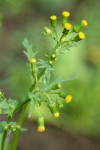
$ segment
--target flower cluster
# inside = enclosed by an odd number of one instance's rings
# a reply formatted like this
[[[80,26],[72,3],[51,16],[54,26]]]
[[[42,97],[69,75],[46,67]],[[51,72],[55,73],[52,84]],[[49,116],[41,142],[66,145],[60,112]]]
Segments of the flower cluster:
[[[50,58],[48,55],[49,60],[47,61],[40,59],[42,60],[38,60],[38,58],[36,58],[36,54],[32,53],[31,48],[32,50],[32,48],[27,39],[24,40],[23,44],[26,50],[24,52],[28,58],[29,60],[29,65],[31,72],[32,78],[33,83],[31,89],[29,93],[30,105],[30,116],[32,115],[33,111],[33,107],[37,106],[39,111],[38,124],[38,131],[41,132],[45,131],[44,118],[42,114],[39,109],[42,104],[43,101],[47,103],[47,107],[48,107],[55,118],[57,118],[60,116],[59,109],[57,108],[62,108],[64,105],[64,101],[67,103],[71,102],[72,98],[72,95],[67,95],[61,91],[61,88],[65,81],[60,79],[57,80],[57,78],[52,81],[51,80],[52,74],[50,73],[54,71],[53,64],[57,59],[57,55],[62,53],[64,49],[65,50],[68,49],[73,45],[76,43],[77,43],[85,38],[85,35],[81,30],[88,25],[86,20],[82,20],[81,23],[75,26],[72,25],[69,21],[70,12],[66,11],[63,11],[62,14],[62,21],[61,19],[62,29],[61,36],[58,36],[57,27],[57,16],[54,15],[50,17],[50,22],[52,29],[48,28],[49,27],[44,27],[44,33],[50,37],[54,40],[55,40],[56,44],[51,53]],[[72,33],[72,37],[71,38],[67,40],[67,36],[70,34],[71,35]],[[74,37],[73,34],[73,33],[75,33]]]
[[[24,39],[23,43],[22,43],[25,49],[24,52],[28,59],[28,66],[30,70],[31,80],[32,78],[31,86],[27,95],[26,99],[19,104],[18,103],[17,101],[11,99],[7,99],[1,91],[0,92],[0,114],[6,114],[8,117],[8,121],[0,123],[0,128],[5,131],[14,131],[19,129],[20,128],[21,130],[21,123],[22,121],[18,123],[18,124],[15,122],[11,122],[12,119],[15,113],[21,109],[21,107],[25,114],[28,104],[29,106],[29,116],[30,118],[33,114],[35,106],[36,107],[38,108],[38,126],[37,131],[41,132],[45,131],[44,118],[40,109],[42,102],[45,102],[48,108],[54,117],[57,118],[60,116],[59,109],[63,107],[64,106],[64,102],[66,103],[70,103],[72,99],[72,95],[70,95],[70,93],[65,92],[65,93],[61,90],[64,83],[68,81],[68,79],[64,80],[59,77],[56,74],[56,78],[53,77],[54,70],[53,63],[57,60],[57,56],[63,53],[64,53],[65,50],[69,50],[72,46],[85,38],[85,34],[81,31],[88,24],[86,20],[82,20],[78,25],[73,26],[69,21],[70,12],[66,11],[63,11],[62,14],[61,24],[62,26],[61,35],[58,34],[57,27],[58,23],[57,18],[58,17],[54,15],[50,17],[50,24],[52,28],[44,27],[44,30],[43,30],[46,35],[50,37],[56,42],[55,46],[51,52],[50,56],[47,56],[48,60],[46,60],[38,59],[37,55],[37,51],[33,51],[32,48],[32,44],[30,44],[26,38]],[[68,38],[68,35],[70,35],[70,38]],[[23,118],[18,119],[22,120]]]
[[[56,75],[56,72],[53,66],[54,62],[57,61],[58,57],[57,56],[65,53],[65,50],[68,50],[82,40],[85,39],[85,34],[81,30],[88,25],[87,21],[83,20],[78,24],[74,26],[69,22],[70,12],[66,11],[62,11],[61,27],[62,26],[61,34],[58,34],[57,28],[58,24],[58,21],[57,16],[54,15],[50,17],[50,23],[52,30],[48,27],[44,27],[44,34],[48,36],[54,40],[56,44],[50,53],[50,55],[46,55],[45,54],[46,58],[45,60],[41,59],[38,58],[37,51],[33,51],[32,48],[32,44],[30,44],[26,37],[23,42],[24,43],[22,43],[25,49],[24,50],[24,54],[27,56],[28,60],[28,66],[30,70],[31,80],[31,86],[24,101],[22,101],[18,103],[17,101],[10,98],[6,98],[4,94],[0,91],[0,115],[3,114],[7,116],[7,120],[0,123],[0,133],[4,133],[2,135],[1,149],[4,150],[6,137],[8,132],[15,132],[13,140],[11,146],[12,144],[13,149],[15,149],[16,148],[20,130],[21,131],[25,131],[27,129],[22,128],[22,124],[24,119],[27,108],[28,106],[29,116],[30,118],[33,114],[34,110],[37,106],[38,112],[38,126],[37,128],[38,132],[44,132],[45,130],[44,116],[43,116],[41,110],[40,112],[40,108],[42,104],[42,102],[46,103],[47,108],[49,109],[53,116],[53,117],[57,118],[60,116],[59,109],[64,107],[64,103],[70,103],[72,100],[72,95],[66,91],[65,94],[62,89],[64,83],[72,79],[63,79]],[[21,111],[17,123],[12,120],[14,116],[20,109]],[[0,14],[0,27],[2,24],[2,14]]]

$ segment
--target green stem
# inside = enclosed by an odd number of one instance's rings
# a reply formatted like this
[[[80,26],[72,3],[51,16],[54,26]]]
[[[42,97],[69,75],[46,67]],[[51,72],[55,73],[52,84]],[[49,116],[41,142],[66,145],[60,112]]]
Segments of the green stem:
[[[4,150],[5,146],[5,143],[7,135],[7,131],[4,131],[2,141],[1,150]]]
[[[54,31],[54,32],[56,36],[56,41],[58,41],[58,36],[57,31],[55,26]]]
[[[30,101],[29,97],[28,99],[27,99],[23,102],[18,105],[18,108],[17,106],[13,113],[13,115],[19,111],[20,109]]]
[[[4,150],[5,148],[5,143],[8,131],[7,129],[6,131],[4,131],[2,139],[2,140],[1,144],[2,142],[1,146],[1,150]],[[10,117],[8,117],[7,122],[8,124],[10,122],[12,118]]]
[[[16,130],[16,131],[13,138],[12,143],[11,150],[16,150],[17,145],[20,133],[20,130]],[[25,117],[26,112],[27,104],[28,103],[24,104],[23,108],[18,120],[18,126],[19,124],[21,128],[22,125]],[[28,100],[28,102],[29,102],[29,101]]]

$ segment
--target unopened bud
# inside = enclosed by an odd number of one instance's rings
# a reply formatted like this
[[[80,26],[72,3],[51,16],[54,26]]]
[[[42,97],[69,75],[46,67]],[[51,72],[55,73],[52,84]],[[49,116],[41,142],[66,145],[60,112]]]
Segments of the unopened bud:
[[[56,58],[56,54],[54,53],[52,53],[51,57],[54,61]]]
[[[16,131],[16,128],[13,124],[10,128],[13,132]]]
[[[54,90],[61,88],[63,86],[59,83],[55,85],[51,88]]]
[[[40,116],[38,118],[38,132],[44,132],[45,130],[44,121],[44,117]]]
[[[51,25],[54,29],[55,28],[57,24],[57,16],[53,15],[55,16],[52,16],[50,17]]]
[[[49,107],[50,110],[55,118],[58,118],[60,114],[59,113],[57,109],[56,103],[52,103],[54,104],[50,104]]]
[[[52,35],[52,31],[47,27],[44,27],[44,32],[49,35]]]
[[[87,21],[86,20],[82,20],[81,23],[75,26],[74,25],[73,31],[77,33],[82,30],[82,29],[88,25]]]
[[[64,26],[63,34],[66,35],[67,35],[69,31],[72,27],[73,26],[69,23],[65,23]]]
[[[53,63],[52,59],[51,61],[50,59],[49,64],[52,65]]]
[[[79,32],[77,36],[72,40],[76,42],[77,42],[81,40],[85,39],[85,34],[83,32]]]
[[[67,97],[66,95],[65,102],[67,103],[71,102],[72,98],[72,95],[68,95]]]
[[[63,26],[66,22],[67,24],[68,18],[70,16],[70,12],[66,11],[63,11],[62,14],[62,24]]]

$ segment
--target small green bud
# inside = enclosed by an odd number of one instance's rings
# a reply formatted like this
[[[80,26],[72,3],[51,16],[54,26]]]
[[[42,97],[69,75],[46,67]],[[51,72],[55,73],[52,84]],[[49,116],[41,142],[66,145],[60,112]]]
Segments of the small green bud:
[[[50,59],[49,64],[52,65],[53,63],[52,59],[51,61]]]
[[[64,36],[61,41],[64,42],[66,41],[66,38]]]
[[[59,83],[55,85],[51,88],[54,90],[61,88],[63,86]]]
[[[16,128],[13,124],[10,128],[12,131],[16,131]]]
[[[54,53],[52,53],[51,58],[53,60],[57,59],[56,58],[56,54]]]
[[[5,124],[2,124],[2,129],[6,131],[7,129],[8,131],[9,125]]]
[[[73,41],[68,41],[67,44],[69,46],[70,46],[75,42]]]
[[[52,31],[47,27],[44,27],[44,32],[49,35],[52,35]]]
[[[14,110],[15,108],[14,104],[13,106],[12,104],[10,107],[11,110]]]
[[[52,56],[52,58],[56,58],[56,54],[53,53]]]

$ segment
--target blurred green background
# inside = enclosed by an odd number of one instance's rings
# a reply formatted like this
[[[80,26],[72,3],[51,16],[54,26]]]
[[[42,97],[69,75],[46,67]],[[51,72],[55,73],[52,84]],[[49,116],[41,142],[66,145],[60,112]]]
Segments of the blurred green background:
[[[26,36],[32,44],[33,42],[33,49],[41,52],[40,53],[39,57],[44,58],[44,54],[49,53],[50,48],[52,48],[54,43],[48,38],[43,35],[42,32],[44,26],[49,25],[49,16],[54,14],[58,15],[59,20],[58,29],[59,30],[61,14],[62,10],[67,10],[71,12],[70,21],[74,24],[78,23],[83,19],[88,19],[88,27],[85,29],[86,39],[79,44],[78,47],[72,48],[71,51],[67,51],[66,54],[61,56],[56,63],[54,67],[59,75],[64,78],[77,77],[77,80],[67,82],[63,89],[67,93],[73,95],[73,102],[63,108],[61,112],[61,116],[58,120],[54,121],[53,117],[48,113],[45,116],[49,122],[52,122],[61,127],[67,130],[71,129],[70,130],[74,132],[79,132],[84,133],[88,135],[99,136],[100,134],[100,71],[100,33],[99,29],[100,23],[100,1],[98,0],[58,0],[47,0],[19,0],[0,0],[0,17],[2,21],[2,14],[3,16],[3,24],[0,23],[1,28],[0,29],[0,89],[5,92],[8,97],[11,97],[20,101],[26,95],[31,83],[30,82],[29,71],[26,65],[26,58],[22,52],[23,51],[22,42]],[[43,113],[46,114],[46,112]]]

